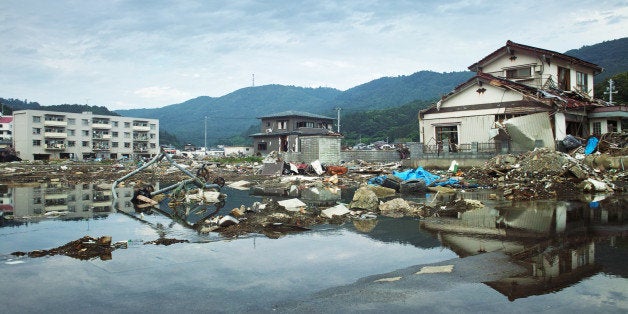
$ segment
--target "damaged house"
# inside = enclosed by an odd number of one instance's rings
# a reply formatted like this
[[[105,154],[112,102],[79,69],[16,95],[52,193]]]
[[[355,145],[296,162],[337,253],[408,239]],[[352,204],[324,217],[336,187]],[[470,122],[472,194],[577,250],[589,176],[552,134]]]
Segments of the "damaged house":
[[[437,152],[454,152],[470,150],[493,152],[503,152],[524,151],[539,147],[555,148],[555,141],[564,139],[568,134],[582,138],[601,131],[603,122],[605,131],[611,129],[621,132],[621,123],[626,111],[620,109],[605,110],[603,115],[598,114],[600,108],[610,108],[607,103],[593,98],[593,77],[604,70],[598,65],[560,53],[507,41],[506,45],[468,67],[477,74],[458,86],[433,106],[419,113],[420,139],[424,153]],[[592,119],[592,112],[604,119]]]
[[[334,119],[326,116],[304,112],[296,111],[286,111],[259,117],[261,120],[261,132],[252,134],[254,151],[255,154],[266,155],[274,151],[281,153],[295,154],[310,154],[313,156],[300,156],[300,160],[311,161],[318,159],[325,160],[329,159],[332,160],[338,159],[340,148],[341,135],[333,131],[333,125]],[[334,156],[322,156],[334,152]]]

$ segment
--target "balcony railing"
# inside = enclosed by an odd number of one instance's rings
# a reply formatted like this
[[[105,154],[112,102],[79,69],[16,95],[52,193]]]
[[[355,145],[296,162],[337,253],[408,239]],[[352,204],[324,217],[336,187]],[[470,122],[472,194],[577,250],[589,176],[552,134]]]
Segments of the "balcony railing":
[[[45,147],[46,150],[64,150],[66,147],[66,145],[64,144],[46,144]]]

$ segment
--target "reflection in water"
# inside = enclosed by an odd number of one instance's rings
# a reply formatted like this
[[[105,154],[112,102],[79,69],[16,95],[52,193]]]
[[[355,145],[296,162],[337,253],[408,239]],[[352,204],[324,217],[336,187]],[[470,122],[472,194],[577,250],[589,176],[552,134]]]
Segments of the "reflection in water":
[[[12,209],[11,215],[13,219],[27,219],[31,221],[52,217],[58,217],[64,219],[87,219],[106,215],[113,212],[112,205],[123,210],[132,210],[133,206],[130,201],[133,193],[133,188],[120,188],[121,196],[116,202],[112,204],[112,196],[109,184],[93,184],[89,183],[70,185],[58,182],[51,182],[33,187],[5,187],[0,196],[3,204],[10,205]]]
[[[621,197],[606,202],[596,203],[594,207],[584,203],[574,203],[550,201],[535,201],[515,203],[491,208],[487,207],[460,213],[457,219],[449,218],[427,219],[420,224],[422,228],[436,233],[441,243],[463,257],[486,252],[502,251],[511,256],[513,261],[524,265],[527,270],[524,274],[485,283],[512,300],[533,295],[544,294],[560,290],[597,273],[603,268],[596,262],[596,245],[602,243],[614,245],[617,241],[622,241],[627,231],[624,226],[626,210]]]

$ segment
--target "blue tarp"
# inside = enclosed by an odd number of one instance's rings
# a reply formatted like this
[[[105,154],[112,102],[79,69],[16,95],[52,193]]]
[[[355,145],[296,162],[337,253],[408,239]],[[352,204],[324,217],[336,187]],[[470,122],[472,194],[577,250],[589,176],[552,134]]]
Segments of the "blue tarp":
[[[439,176],[432,174],[425,170],[421,166],[416,169],[412,170],[412,169],[400,172],[393,171],[393,175],[400,178],[404,180],[415,179],[420,179],[425,180],[426,186],[430,186],[434,182],[440,178]]]
[[[590,137],[587,142],[585,149],[585,155],[588,155],[594,152],[596,148],[599,141],[596,137]]]
[[[382,176],[375,177],[368,180],[367,183],[373,185],[382,185],[384,181],[385,181],[387,177],[386,175],[382,175]]]

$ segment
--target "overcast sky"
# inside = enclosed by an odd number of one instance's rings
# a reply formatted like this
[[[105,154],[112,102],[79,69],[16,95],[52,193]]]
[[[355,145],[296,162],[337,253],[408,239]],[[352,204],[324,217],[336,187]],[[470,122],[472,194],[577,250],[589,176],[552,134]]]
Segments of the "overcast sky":
[[[628,36],[628,1],[492,1],[472,0],[450,1],[371,1],[367,0],[345,1],[247,1],[234,0],[216,1],[192,0],[160,1],[88,0],[62,1],[0,0],[0,97],[26,99],[45,105],[84,103],[106,106],[110,109],[162,107],[200,96],[219,97],[244,87],[255,85],[281,84],[308,87],[330,87],[344,90],[384,76],[408,75],[421,70],[444,72],[467,70],[468,66],[505,44],[507,40],[560,52]]]

